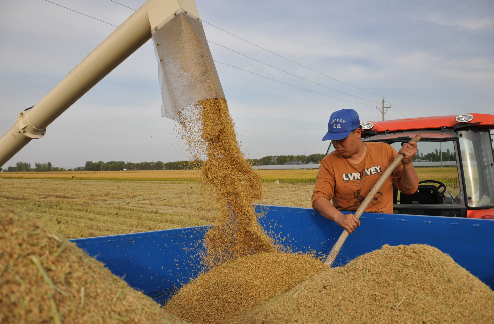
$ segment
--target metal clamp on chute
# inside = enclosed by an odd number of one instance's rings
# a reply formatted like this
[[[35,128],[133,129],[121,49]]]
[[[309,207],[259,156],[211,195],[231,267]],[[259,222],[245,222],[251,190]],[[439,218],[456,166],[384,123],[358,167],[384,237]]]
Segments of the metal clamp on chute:
[[[42,129],[37,128],[30,123],[28,119],[28,111],[22,111],[17,117],[18,132],[31,139],[38,139],[44,136],[46,132],[46,128]]]

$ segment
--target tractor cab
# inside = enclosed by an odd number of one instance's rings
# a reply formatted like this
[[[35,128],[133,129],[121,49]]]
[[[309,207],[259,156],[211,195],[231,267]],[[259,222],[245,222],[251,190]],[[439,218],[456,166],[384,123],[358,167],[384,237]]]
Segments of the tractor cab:
[[[408,143],[418,132],[423,137],[417,144],[418,152],[413,160],[413,164],[419,176],[419,188],[414,194],[405,194],[394,188],[394,213],[401,214],[480,218],[494,218],[494,162],[491,130],[494,129],[494,116],[485,114],[465,114],[467,115],[422,118],[362,123],[363,130],[362,137],[364,142],[384,142],[390,144],[398,151],[404,143]]]

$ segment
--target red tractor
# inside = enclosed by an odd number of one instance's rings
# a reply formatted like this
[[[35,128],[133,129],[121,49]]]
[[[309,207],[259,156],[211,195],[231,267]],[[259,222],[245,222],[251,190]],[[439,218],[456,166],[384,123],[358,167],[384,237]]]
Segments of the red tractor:
[[[429,117],[362,123],[363,131],[363,141],[368,142],[386,142],[398,150],[402,144],[407,142],[417,134],[421,134],[422,138],[418,144],[418,152],[414,160],[414,167],[423,169],[418,172],[421,177],[418,190],[414,194],[408,195],[395,190],[394,201],[394,214],[403,214],[460,217],[494,219],[494,163],[491,131],[494,127],[494,115],[473,113],[456,116]]]

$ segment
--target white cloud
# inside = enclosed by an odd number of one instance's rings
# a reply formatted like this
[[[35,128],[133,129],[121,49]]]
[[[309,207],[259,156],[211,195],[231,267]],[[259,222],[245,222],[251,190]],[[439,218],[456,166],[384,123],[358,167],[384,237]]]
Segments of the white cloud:
[[[445,17],[438,14],[430,14],[425,17],[425,19],[435,24],[443,26],[447,26],[456,27],[467,30],[475,30],[488,29],[494,27],[494,17],[492,16],[479,18],[473,17],[461,18],[449,17]]]

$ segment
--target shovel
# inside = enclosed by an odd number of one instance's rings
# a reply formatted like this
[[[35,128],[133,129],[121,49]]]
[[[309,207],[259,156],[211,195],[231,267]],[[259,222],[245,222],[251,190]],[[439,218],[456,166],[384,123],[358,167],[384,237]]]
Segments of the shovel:
[[[376,183],[357,210],[355,214],[354,214],[358,220],[362,214],[365,210],[373,198],[389,176],[399,164],[402,160],[404,156],[402,154],[398,154],[398,155],[395,159],[389,166]],[[330,252],[324,264],[330,268],[332,267],[334,261],[339,253],[342,246],[347,238],[349,234],[346,230],[344,230]],[[421,135],[417,134],[409,143],[417,143],[421,139]]]

